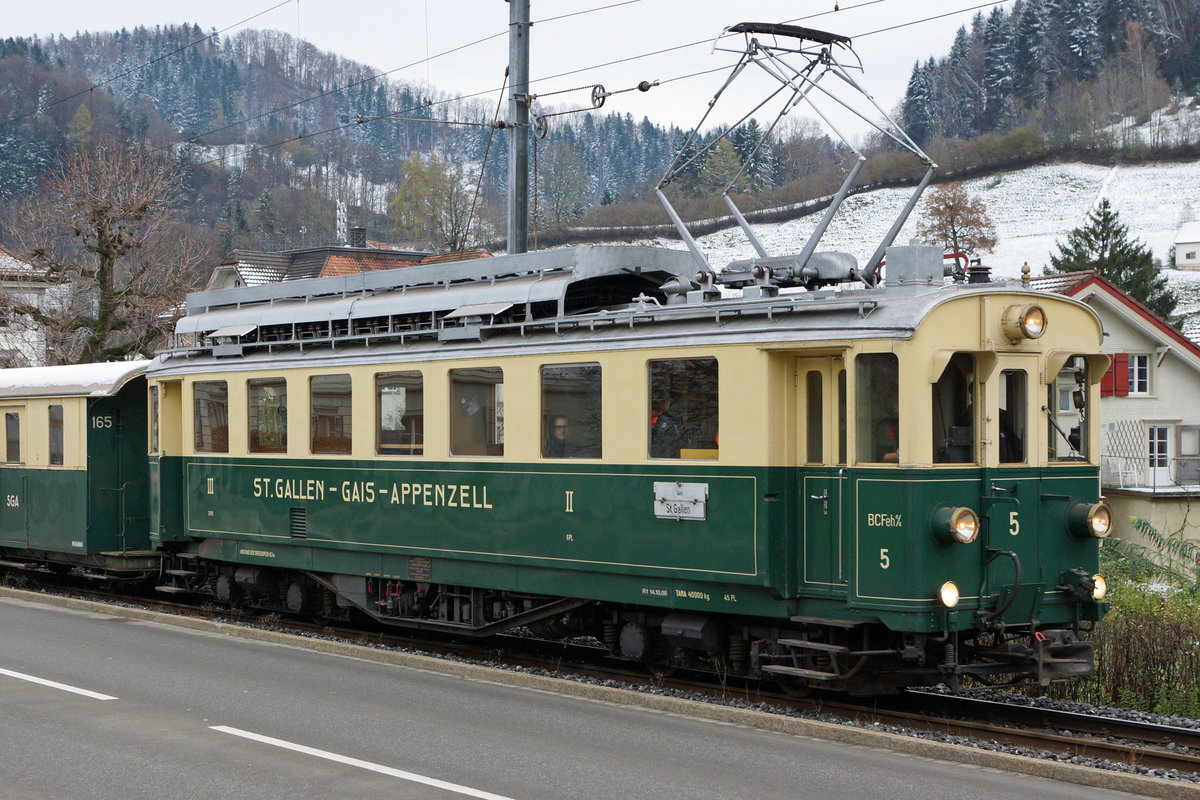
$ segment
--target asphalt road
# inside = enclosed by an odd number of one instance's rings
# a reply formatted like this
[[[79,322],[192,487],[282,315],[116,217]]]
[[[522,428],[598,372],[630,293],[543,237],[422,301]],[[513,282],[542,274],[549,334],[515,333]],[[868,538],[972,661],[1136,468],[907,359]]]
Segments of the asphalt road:
[[[864,746],[826,741],[536,689],[187,629],[110,613],[74,610],[0,597],[0,798],[119,800],[178,798],[342,798],[509,798],[525,800],[668,798],[680,800],[879,798],[893,800],[1070,798],[1100,800],[1131,795]]]

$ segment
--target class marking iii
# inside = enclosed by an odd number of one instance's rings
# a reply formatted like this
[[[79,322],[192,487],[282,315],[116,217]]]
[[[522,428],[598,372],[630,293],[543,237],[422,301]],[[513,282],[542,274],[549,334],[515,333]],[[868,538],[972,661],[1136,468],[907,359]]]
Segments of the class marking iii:
[[[505,796],[495,794],[358,759],[226,726],[209,726],[212,730],[327,760],[363,769],[466,796],[483,800],[513,800]]]
[[[99,700],[116,700],[116,697],[95,692],[22,673],[4,669],[0,669],[0,675],[6,676],[77,694]]]

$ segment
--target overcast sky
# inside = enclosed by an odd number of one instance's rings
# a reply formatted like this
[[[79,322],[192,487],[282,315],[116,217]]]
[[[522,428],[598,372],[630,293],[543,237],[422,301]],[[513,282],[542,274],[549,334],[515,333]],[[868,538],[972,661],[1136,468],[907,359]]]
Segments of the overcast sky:
[[[550,92],[601,82],[610,91],[631,87],[643,80],[664,81],[734,63],[737,54],[712,51],[712,41],[726,27],[741,21],[788,22],[851,36],[865,71],[858,79],[885,109],[892,110],[901,98],[915,60],[946,55],[956,29],[981,10],[986,15],[994,4],[981,5],[982,0],[846,0],[814,0],[744,0],[734,3],[700,0],[531,0],[531,77],[542,104],[564,109],[588,105],[588,91],[545,96]],[[456,96],[489,91],[493,102],[507,63],[508,4],[501,0],[207,0],[40,0],[8,3],[0,20],[0,36],[54,35],[189,22],[199,24],[204,31],[223,30],[259,14],[226,34],[242,28],[271,28],[304,38],[325,49],[368,65],[398,80],[425,83]],[[604,108],[683,127],[694,127],[726,73],[715,72],[665,83],[647,93],[629,92],[610,97]],[[739,82],[715,112],[729,116],[740,101],[758,103],[767,84],[755,80]],[[704,43],[607,67],[602,64],[694,42]],[[853,138],[866,128],[844,114],[836,119]],[[874,31],[943,14],[949,16],[878,33]],[[445,56],[424,59],[490,36],[496,37]],[[774,117],[775,105],[759,114],[764,121]]]

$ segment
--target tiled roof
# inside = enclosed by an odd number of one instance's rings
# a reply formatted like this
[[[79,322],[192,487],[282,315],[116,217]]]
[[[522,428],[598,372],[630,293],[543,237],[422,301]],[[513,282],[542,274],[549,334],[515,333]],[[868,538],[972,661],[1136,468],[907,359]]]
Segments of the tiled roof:
[[[280,252],[235,250],[221,262],[223,267],[234,267],[245,285],[254,286],[271,283],[399,268],[424,264],[437,264],[491,257],[487,251],[481,250],[435,255],[420,251],[399,249],[395,247],[377,248],[324,247]]]
[[[492,257],[491,253],[484,250],[474,250],[461,252],[433,255],[426,256],[420,263],[424,265],[446,263],[450,263]]]
[[[1095,271],[1088,270],[1075,272],[1056,274],[1049,274],[1029,279],[1031,288],[1041,291],[1060,293],[1068,293],[1073,289],[1095,276]]]

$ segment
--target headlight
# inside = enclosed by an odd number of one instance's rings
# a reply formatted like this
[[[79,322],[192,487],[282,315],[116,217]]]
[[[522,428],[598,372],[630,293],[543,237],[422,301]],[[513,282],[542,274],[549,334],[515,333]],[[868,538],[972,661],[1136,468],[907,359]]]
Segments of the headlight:
[[[1038,305],[1032,304],[1024,306],[1011,306],[1005,309],[1001,323],[1002,330],[1005,336],[1014,343],[1022,339],[1038,339],[1045,331],[1047,322],[1044,310]]]
[[[1112,512],[1105,502],[1095,503],[1077,503],[1071,508],[1068,518],[1068,522],[1071,532],[1081,538],[1089,538],[1104,539],[1109,535],[1112,529]]]
[[[933,523],[934,535],[941,541],[948,544],[958,543],[967,544],[975,539],[979,531],[979,519],[972,509],[965,507],[943,507],[935,512]]]
[[[1105,597],[1107,590],[1107,585],[1105,580],[1101,575],[1097,574],[1093,576],[1093,581],[1094,587],[1092,593],[1093,599],[1098,601],[1103,599]]]
[[[958,604],[960,596],[958,587],[953,581],[946,581],[940,588],[938,594],[938,598],[944,607],[948,609],[953,608]]]

